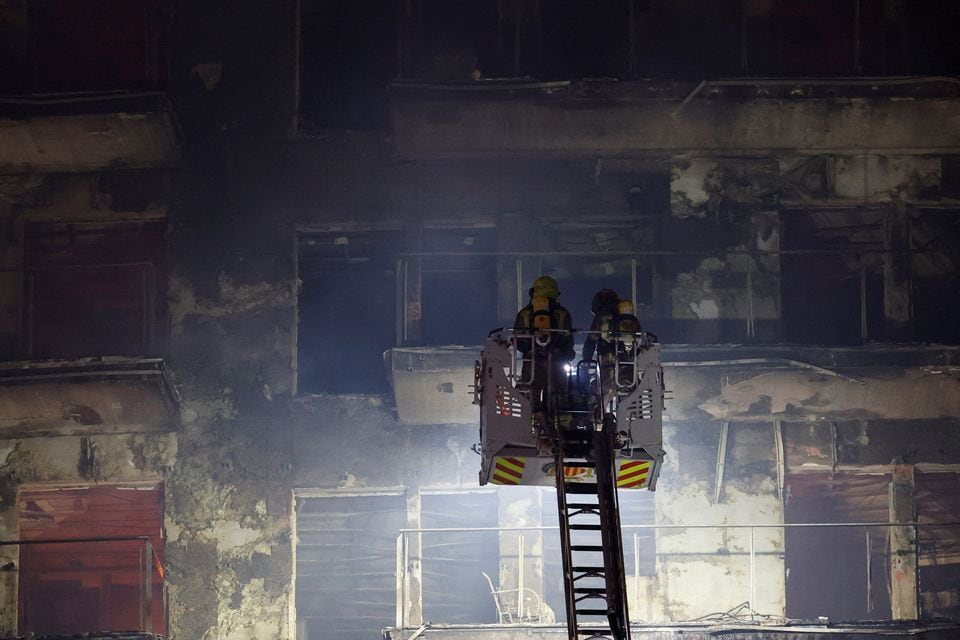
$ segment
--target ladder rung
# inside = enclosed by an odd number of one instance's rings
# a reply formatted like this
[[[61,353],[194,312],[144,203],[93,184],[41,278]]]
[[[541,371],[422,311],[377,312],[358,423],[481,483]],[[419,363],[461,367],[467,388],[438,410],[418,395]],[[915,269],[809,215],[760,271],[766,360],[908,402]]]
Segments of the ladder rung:
[[[568,524],[570,530],[582,530],[599,531],[602,529],[601,525],[583,524]]]
[[[562,465],[567,468],[595,468],[596,466],[595,462],[591,461],[580,460],[572,461],[565,460]]]
[[[565,483],[565,490],[567,493],[578,494],[588,494],[597,495],[597,485],[594,483]]]
[[[575,609],[575,613],[579,615],[604,616],[608,616],[608,610],[604,609]]]
[[[566,507],[568,511],[577,509],[588,510],[596,510],[600,507],[598,503],[567,503]]]
[[[574,593],[583,594],[599,595],[606,596],[606,589],[601,587],[574,587]]]
[[[570,568],[572,572],[585,573],[598,573],[603,574],[605,571],[605,567],[601,566],[575,566]]]
[[[604,550],[604,547],[600,545],[571,545],[570,548],[573,551],[578,551],[601,552]]]
[[[607,628],[587,628],[583,629],[578,629],[577,632],[578,635],[585,635],[593,637],[602,638],[612,638],[612,632]]]

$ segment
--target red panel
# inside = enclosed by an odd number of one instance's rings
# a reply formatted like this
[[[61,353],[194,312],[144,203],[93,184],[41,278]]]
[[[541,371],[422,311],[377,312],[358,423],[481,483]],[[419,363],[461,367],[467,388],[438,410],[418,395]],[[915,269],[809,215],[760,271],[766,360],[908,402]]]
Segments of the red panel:
[[[158,3],[151,0],[39,0],[35,5],[33,18],[34,60],[35,84],[43,92],[70,91],[90,91],[110,89],[162,89],[162,73],[161,54],[165,37]]]
[[[25,233],[24,263],[27,270],[26,286],[28,305],[25,321],[31,333],[32,348],[28,357],[74,357],[116,355],[157,355],[162,353],[162,320],[165,316],[166,282],[165,221],[112,224],[36,224],[28,226]]]
[[[144,541],[111,541],[21,546],[20,557],[19,605],[20,633],[59,634],[99,631],[141,630],[141,554],[144,548]],[[20,539],[40,540],[106,537],[149,536],[157,555],[154,564],[152,602],[153,631],[165,634],[162,605],[163,511],[162,488],[126,488],[101,486],[79,489],[22,489],[19,498]]]

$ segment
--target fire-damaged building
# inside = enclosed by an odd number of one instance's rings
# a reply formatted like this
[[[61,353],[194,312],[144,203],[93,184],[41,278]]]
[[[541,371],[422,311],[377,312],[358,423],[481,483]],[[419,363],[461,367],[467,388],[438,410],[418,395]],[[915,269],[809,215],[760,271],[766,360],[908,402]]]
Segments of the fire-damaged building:
[[[960,630],[960,56],[955,43],[960,7],[938,0],[607,0],[314,0],[222,3],[167,0],[0,0],[0,636],[157,633],[178,640],[408,640],[425,637],[560,638],[566,633],[557,493],[544,487],[480,485],[475,366],[490,330],[511,326],[536,277],[555,278],[580,351],[596,291],[609,288],[632,302],[643,328],[658,337],[664,374],[663,465],[655,491],[619,491],[629,632],[637,638],[956,637]]]

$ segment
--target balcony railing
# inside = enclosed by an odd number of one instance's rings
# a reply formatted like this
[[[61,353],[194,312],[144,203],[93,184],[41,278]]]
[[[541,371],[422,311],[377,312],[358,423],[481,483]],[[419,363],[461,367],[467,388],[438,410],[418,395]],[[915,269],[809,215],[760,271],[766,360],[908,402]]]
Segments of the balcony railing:
[[[629,557],[626,568],[628,603],[633,623],[669,624],[687,622],[787,622],[787,616],[826,620],[828,615],[792,615],[810,605],[793,601],[803,596],[804,585],[790,585],[811,557],[834,558],[821,584],[845,577],[850,586],[842,599],[862,599],[851,604],[861,620],[889,620],[901,618],[932,618],[945,615],[930,606],[940,596],[926,592],[922,578],[926,568],[953,569],[960,586],[960,522],[934,524],[857,522],[825,523],[779,524],[623,525],[624,547]],[[550,624],[563,622],[563,599],[549,595],[561,582],[550,570],[559,571],[560,549],[549,551],[550,542],[559,536],[557,527],[415,528],[401,530],[396,540],[397,629],[417,628],[429,619],[429,624]],[[424,590],[424,574],[437,571],[425,550],[443,541],[444,546],[481,549],[479,536],[498,535],[500,551],[495,558],[475,558],[477,565],[500,566],[500,576],[487,576],[478,571],[468,580],[489,592],[491,607],[476,609],[475,619],[444,620],[436,618],[437,605],[429,617],[424,613],[433,606]],[[686,605],[659,606],[655,603],[684,597],[673,583],[691,579],[687,584]],[[655,554],[656,572],[642,571],[644,553]],[[814,532],[831,544],[812,547],[804,538]],[[913,615],[904,615],[903,602],[894,603],[897,589],[906,596]],[[687,605],[690,616],[676,619],[667,611]],[[860,548],[860,554],[844,554],[840,540]],[[653,531],[657,540],[653,551],[642,535]],[[450,591],[468,590],[469,584],[449,584]],[[706,590],[710,595],[698,601],[695,589]],[[890,585],[904,576],[911,581],[908,585]],[[530,572],[532,566],[544,567],[543,572]],[[955,585],[952,598],[960,598]]]
[[[8,602],[2,603],[5,611],[18,611],[17,635],[42,635],[105,632],[124,632],[165,633],[167,615],[164,568],[162,560],[150,538],[145,536],[103,537],[0,541],[0,556],[3,560],[0,576]],[[13,621],[3,620],[4,627]]]

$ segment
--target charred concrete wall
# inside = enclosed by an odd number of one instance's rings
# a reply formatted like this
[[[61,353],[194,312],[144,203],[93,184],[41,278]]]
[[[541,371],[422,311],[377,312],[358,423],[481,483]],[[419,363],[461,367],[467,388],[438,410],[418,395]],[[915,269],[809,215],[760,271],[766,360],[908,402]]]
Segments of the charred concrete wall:
[[[296,396],[297,332],[325,330],[297,325],[297,229],[334,222],[398,219],[414,230],[423,220],[494,218],[503,228],[501,250],[524,251],[541,221],[625,220],[641,232],[640,248],[677,253],[652,281],[653,295],[644,320],[653,329],[676,322],[679,336],[701,342],[782,337],[783,293],[780,259],[755,253],[780,249],[782,209],[812,202],[869,202],[902,213],[906,200],[935,198],[941,172],[937,154],[956,151],[956,131],[941,136],[928,122],[955,120],[956,100],[925,101],[918,110],[895,100],[877,105],[861,98],[828,108],[766,103],[747,109],[696,103],[680,118],[683,150],[670,140],[675,128],[653,126],[669,113],[662,103],[646,115],[615,107],[560,109],[538,106],[513,147],[504,144],[503,124],[517,121],[506,99],[496,108],[403,108],[396,111],[394,133],[332,131],[313,137],[287,135],[295,132],[297,19],[292,2],[224,4],[180,2],[177,13],[171,92],[187,141],[169,209],[169,363],[182,397],[179,432],[171,435],[97,436],[106,460],[95,480],[114,482],[161,478],[166,489],[165,526],[172,639],[275,640],[294,638],[292,502],[293,489],[341,490],[404,487],[411,497],[411,526],[417,526],[417,490],[474,487],[477,479],[470,426],[397,424],[387,397]],[[688,411],[667,426],[665,442],[670,453],[657,500],[657,521],[666,525],[783,521],[770,430],[750,423],[730,430],[723,487],[717,487],[718,416],[697,406],[711,398],[694,384],[680,403]],[[742,531],[680,530],[658,536],[659,576],[637,583],[639,618],[687,618],[744,601],[750,594],[744,556],[750,545]],[[67,437],[8,441],[3,484],[3,537],[15,535],[12,500],[20,482],[90,482],[74,469],[80,440]],[[16,264],[24,209],[45,209],[47,185],[62,179],[52,199],[73,202],[48,214],[59,221],[90,210],[91,175],[3,179],[0,220],[11,239],[0,246],[0,265]],[[782,538],[777,534],[756,534],[758,610],[777,615],[783,611]],[[884,310],[897,329],[904,324],[905,271],[893,263],[884,272]],[[426,131],[458,142],[451,150],[480,152],[447,157],[410,136]],[[504,525],[535,521],[538,506],[525,498],[499,516]],[[517,293],[508,273],[501,278],[499,316],[509,322]],[[779,125],[783,144],[741,148],[738,131],[761,143]],[[751,406],[768,394],[742,385],[732,400]],[[880,152],[859,144],[895,121]],[[0,341],[13,334],[17,315],[0,312]],[[902,228],[893,217],[886,242],[903,243]],[[828,134],[834,117],[843,143],[858,152],[843,151]],[[15,604],[6,601],[4,627],[15,617]],[[18,295],[16,284],[0,287],[0,296]],[[907,146],[937,151],[905,155]],[[409,602],[410,621],[417,619],[416,603]],[[586,308],[574,320],[586,325]],[[736,553],[717,556],[729,544]],[[542,148],[551,139],[563,148]]]

